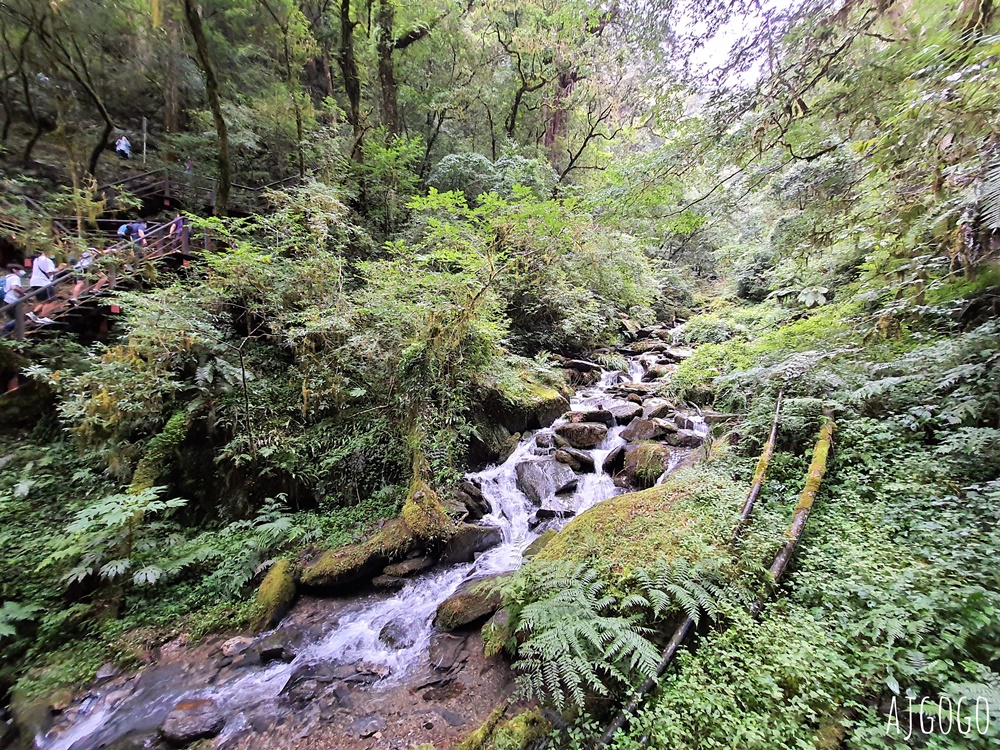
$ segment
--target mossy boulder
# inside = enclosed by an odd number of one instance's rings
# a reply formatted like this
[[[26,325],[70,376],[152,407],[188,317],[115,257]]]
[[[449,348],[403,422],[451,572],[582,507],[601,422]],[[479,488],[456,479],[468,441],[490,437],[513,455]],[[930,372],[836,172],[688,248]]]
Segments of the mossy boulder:
[[[501,597],[493,588],[492,584],[500,576],[492,575],[463,582],[454,593],[438,606],[434,621],[434,625],[437,629],[448,632],[481,624],[497,610],[501,603]]]
[[[455,524],[445,511],[437,495],[426,481],[419,476],[414,478],[400,516],[384,525],[376,534],[366,541],[326,551],[304,568],[300,580],[304,587],[332,592],[369,582],[387,566],[403,559],[414,549],[441,548],[455,532]]]
[[[490,379],[482,384],[481,407],[476,411],[489,423],[501,425],[511,434],[549,426],[564,413],[569,410],[569,396],[571,392],[562,373],[541,369],[531,360],[523,359],[514,364],[522,369],[502,369],[498,372],[492,373]]]
[[[539,554],[557,533],[553,528],[544,532],[527,546],[521,555],[525,559],[529,559]]]
[[[553,725],[536,710],[524,711],[504,723],[503,719],[508,707],[504,706],[494,710],[483,725],[469,735],[457,746],[455,750],[527,750],[551,733]]]
[[[663,484],[643,491],[621,495],[602,502],[576,518],[550,540],[533,560],[583,562],[598,560],[618,576],[627,577],[639,569],[648,569],[680,559],[692,562],[725,554],[736,514],[744,498],[745,488],[733,482],[728,475],[707,465],[702,464],[672,473]]]
[[[275,627],[291,608],[297,593],[295,568],[289,559],[280,559],[273,564],[258,589],[256,599],[256,615],[252,628],[258,632]]]
[[[625,471],[630,480],[639,487],[645,488],[652,487],[665,470],[672,452],[670,448],[657,442],[644,442],[628,446],[625,452]]]

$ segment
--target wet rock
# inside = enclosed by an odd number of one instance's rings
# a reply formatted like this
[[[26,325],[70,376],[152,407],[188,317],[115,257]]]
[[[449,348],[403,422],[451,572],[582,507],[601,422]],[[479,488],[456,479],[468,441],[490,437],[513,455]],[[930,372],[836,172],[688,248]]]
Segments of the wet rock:
[[[254,650],[262,663],[277,661],[288,663],[293,660],[297,652],[297,641],[299,636],[298,632],[288,628],[284,628],[261,639],[254,644]]]
[[[466,719],[460,715],[451,711],[441,709],[440,714],[442,718],[449,726],[454,727],[461,726],[466,723]]]
[[[703,410],[701,413],[702,418],[709,424],[714,424],[734,419],[738,416],[734,414],[722,413],[711,410]]]
[[[679,447],[697,447],[703,444],[705,440],[704,436],[692,430],[680,429],[676,433],[666,436],[665,440],[671,445]]]
[[[392,673],[392,669],[388,665],[372,662],[361,662],[355,668],[356,673],[360,675],[373,676],[378,679],[384,679]]]
[[[465,505],[468,511],[468,520],[473,521],[477,520],[490,513],[491,509],[489,503],[484,496],[480,487],[470,481],[466,480],[459,485],[459,498]]]
[[[648,382],[658,380],[667,377],[675,371],[677,365],[652,364],[646,371],[642,378],[643,382]]]
[[[473,561],[477,554],[499,544],[502,540],[502,533],[497,527],[460,524],[459,528],[446,545],[440,556],[440,562],[450,564]]]
[[[357,739],[362,739],[371,737],[383,731],[386,726],[384,720],[377,716],[366,716],[357,718],[350,724],[346,727],[346,733]]]
[[[393,592],[401,590],[407,582],[402,578],[386,575],[380,575],[372,579],[371,583],[374,588],[381,591],[386,591]]]
[[[525,559],[530,559],[539,553],[557,533],[555,529],[551,529],[546,531],[529,544],[527,548],[523,551],[522,556]]]
[[[237,669],[260,666],[261,662],[260,654],[255,650],[248,650],[232,658],[229,666],[233,669]]]
[[[539,521],[570,518],[576,514],[576,510],[563,507],[542,507],[537,510],[534,517]]]
[[[99,682],[105,681],[113,678],[119,675],[121,670],[112,662],[107,662],[98,669],[94,679]]]
[[[591,473],[595,471],[595,463],[593,457],[585,452],[570,448],[565,448],[555,451],[555,457],[556,460],[567,465],[576,472],[585,473]]]
[[[662,352],[662,357],[672,363],[678,363],[693,356],[694,352],[693,349],[682,347],[670,347]]]
[[[516,465],[515,470],[517,488],[535,503],[540,503],[546,498],[575,488],[577,481],[576,475],[570,467],[551,458],[525,461]]]
[[[580,372],[600,372],[603,368],[598,364],[583,360],[565,360],[560,363],[563,368],[576,370]]]
[[[704,424],[704,420],[700,417],[690,414],[678,412],[674,417],[675,422],[679,428],[689,430],[696,430],[699,426]]]
[[[295,568],[288,559],[280,559],[273,564],[258,589],[256,599],[257,615],[252,626],[253,630],[257,632],[276,627],[291,608],[297,593]]]
[[[624,470],[625,462],[625,446],[619,446],[614,449],[606,456],[602,465],[602,471],[606,474],[614,476]]]
[[[603,441],[607,434],[608,428],[605,424],[593,422],[566,423],[556,428],[556,433],[568,441],[572,447],[580,449],[592,449],[596,447]]]
[[[653,419],[635,418],[629,424],[620,434],[621,439],[631,442],[636,442],[654,440],[663,436],[671,431],[669,424],[663,420]],[[676,431],[677,427],[673,424],[673,430]]]
[[[608,427],[614,426],[615,422],[615,418],[610,411],[603,409],[574,412],[570,412],[568,416],[569,421],[574,424],[589,423],[597,423],[602,424]]]
[[[535,435],[535,445],[540,448],[550,448],[554,447],[554,437],[552,433],[546,433],[539,433]]]
[[[631,481],[640,487],[651,487],[662,474],[666,467],[671,454],[670,448],[659,443],[649,442],[645,442],[629,446],[625,453],[625,472]]]
[[[168,713],[159,730],[164,739],[175,745],[184,746],[199,740],[211,738],[219,734],[225,723],[225,719],[217,703],[209,698],[198,700],[182,700]]]
[[[379,635],[379,640],[383,643],[391,648],[399,650],[409,648],[414,645],[414,640],[412,636],[403,625],[395,621],[391,621],[381,628]]]
[[[629,394],[626,398],[629,402],[637,404],[641,406],[643,402],[642,397],[636,394]]]
[[[643,403],[643,417],[648,419],[657,418],[669,418],[673,415],[675,408],[673,404],[663,399],[649,399]]]
[[[634,418],[642,415],[643,410],[640,404],[629,402],[612,406],[609,410],[614,417],[617,424],[626,425]]]
[[[435,634],[431,640],[429,650],[430,663],[439,670],[450,670],[463,656],[463,651],[468,637],[445,634]]]
[[[433,557],[426,555],[411,558],[395,564],[387,566],[382,571],[383,575],[404,578],[410,576],[428,569],[434,565],[435,561]]]
[[[228,657],[234,657],[239,655],[246,651],[253,642],[252,638],[245,636],[236,636],[224,642],[221,649],[223,656]]]
[[[499,608],[501,601],[499,594],[493,590],[491,584],[499,577],[494,575],[473,579],[462,583],[451,596],[439,605],[433,623],[438,630],[451,631],[482,623]]]

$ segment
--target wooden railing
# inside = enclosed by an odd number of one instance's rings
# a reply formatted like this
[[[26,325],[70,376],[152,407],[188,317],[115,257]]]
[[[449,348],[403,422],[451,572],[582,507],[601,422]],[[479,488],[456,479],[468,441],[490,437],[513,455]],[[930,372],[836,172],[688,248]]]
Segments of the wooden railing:
[[[192,248],[192,239],[200,247],[211,250],[211,236],[206,233],[193,237],[189,226],[184,222],[178,227],[173,221],[151,227],[141,239],[118,242],[95,254],[94,260],[86,270],[65,269],[56,275],[49,286],[33,289],[24,293],[16,302],[3,305],[0,310],[5,319],[11,312],[14,321],[13,338],[23,340],[26,334],[39,327],[27,318],[26,304],[36,300],[45,290],[51,288],[56,290],[55,305],[49,316],[57,319],[74,308],[69,297],[63,295],[68,286],[71,290],[78,276],[91,276],[97,269],[104,278],[90,281],[81,294],[89,294],[97,287],[113,290],[122,280],[137,275],[142,266],[170,255],[190,255]]]

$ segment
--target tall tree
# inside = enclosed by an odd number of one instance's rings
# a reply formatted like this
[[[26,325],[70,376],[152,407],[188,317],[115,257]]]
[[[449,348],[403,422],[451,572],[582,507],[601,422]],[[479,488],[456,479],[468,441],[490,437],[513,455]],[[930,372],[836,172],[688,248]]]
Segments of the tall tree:
[[[231,163],[227,125],[222,111],[219,82],[209,52],[209,47],[203,26],[199,7],[195,6],[194,0],[184,0],[185,17],[194,41],[197,59],[204,76],[209,105],[215,124],[218,140],[218,163],[219,181],[214,210],[220,215],[226,215],[231,185]]]

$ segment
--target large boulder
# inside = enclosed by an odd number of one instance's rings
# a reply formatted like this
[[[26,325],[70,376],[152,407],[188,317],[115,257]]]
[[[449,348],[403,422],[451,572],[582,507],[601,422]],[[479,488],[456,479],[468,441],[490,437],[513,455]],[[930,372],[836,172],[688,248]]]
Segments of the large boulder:
[[[638,487],[651,487],[662,474],[666,467],[671,455],[670,447],[650,441],[627,446],[625,453],[625,471],[630,480]]]
[[[517,377],[499,379],[487,394],[479,413],[481,418],[476,422],[500,425],[512,434],[547,427],[569,409],[569,402],[565,395],[542,379],[546,376],[540,373],[521,371]]]
[[[595,409],[584,411],[576,411],[568,413],[568,420],[574,424],[590,422],[603,424],[607,427],[615,426],[615,418],[611,411],[603,409]]]
[[[383,575],[402,578],[414,575],[427,569],[433,566],[435,562],[434,558],[428,555],[419,555],[385,567],[382,571]]]
[[[681,429],[665,437],[666,442],[674,446],[681,447],[698,447],[704,443],[705,437],[701,434],[692,430]]]
[[[647,419],[658,418],[669,418],[673,415],[675,408],[671,402],[658,398],[653,398],[646,400],[643,404],[643,417]]]
[[[405,559],[411,551],[446,542],[456,530],[456,525],[445,511],[438,497],[424,480],[418,476],[413,480],[400,517],[388,522],[373,536],[364,542],[328,550],[310,562],[302,571],[300,581],[303,587],[321,590],[328,593],[338,592],[370,582],[387,565]]]
[[[556,451],[554,455],[555,459],[559,462],[567,465],[576,472],[583,473],[591,473],[595,471],[595,462],[593,457],[587,453],[567,446]]]
[[[297,593],[294,567],[288,559],[280,559],[273,564],[258,589],[256,599],[256,616],[252,626],[255,631],[261,631],[276,627],[281,620],[287,613],[293,603]]]
[[[624,425],[629,424],[631,420],[643,414],[643,408],[638,404],[631,402],[623,402],[612,406],[608,409],[614,417],[617,424]]]
[[[578,481],[575,473],[570,467],[551,458],[544,458],[521,462],[515,466],[516,484],[519,490],[537,505],[549,496],[574,490]]]
[[[485,622],[501,605],[501,596],[492,589],[491,585],[499,576],[494,575],[469,580],[462,583],[454,593],[438,606],[433,625],[439,630],[450,631],[473,626]]]
[[[441,553],[440,561],[445,564],[451,564],[474,561],[475,555],[488,549],[502,542],[502,533],[499,528],[491,526],[481,526],[470,524],[461,524]]]
[[[579,449],[592,449],[596,447],[603,441],[607,434],[608,428],[605,424],[594,422],[581,422],[579,423],[569,423],[561,425],[556,428],[556,433],[565,440],[573,447]]]
[[[159,730],[164,739],[175,745],[184,746],[200,740],[216,737],[225,725],[225,718],[218,704],[209,698],[198,700],[183,700],[177,703],[167,715]]]
[[[673,423],[666,420],[655,418],[651,419],[635,418],[620,434],[621,439],[631,442],[638,442],[659,439],[671,433],[677,432],[677,426]]]
[[[609,452],[605,458],[602,465],[602,473],[613,476],[623,471],[625,466],[625,447],[620,445]]]
[[[529,544],[522,553],[523,559],[529,559],[540,553],[557,532],[553,528],[544,532]]]

